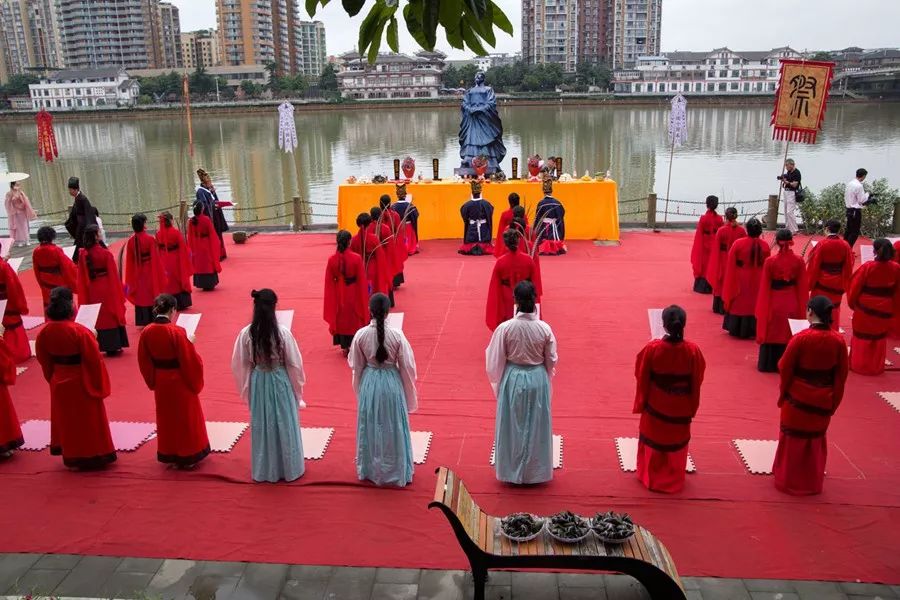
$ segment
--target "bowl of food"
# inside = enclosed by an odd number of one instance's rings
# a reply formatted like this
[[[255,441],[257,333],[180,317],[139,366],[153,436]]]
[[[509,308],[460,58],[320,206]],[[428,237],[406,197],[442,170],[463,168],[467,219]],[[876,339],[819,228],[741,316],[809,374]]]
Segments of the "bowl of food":
[[[589,535],[591,530],[589,521],[569,511],[564,511],[548,517],[547,526],[547,530],[550,536],[556,540],[565,543],[576,543],[582,541]]]
[[[516,542],[526,542],[535,539],[545,527],[545,519],[529,513],[513,513],[501,519],[501,533],[507,538]]]
[[[592,518],[591,523],[591,528],[600,540],[608,544],[620,544],[625,542],[635,534],[635,527],[629,514],[621,514],[610,511],[605,513],[599,513]]]

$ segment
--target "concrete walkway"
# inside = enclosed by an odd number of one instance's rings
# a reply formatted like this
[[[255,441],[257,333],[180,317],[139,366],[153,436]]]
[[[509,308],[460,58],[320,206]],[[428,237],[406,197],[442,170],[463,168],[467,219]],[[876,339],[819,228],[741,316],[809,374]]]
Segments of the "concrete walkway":
[[[56,599],[227,600],[462,600],[473,598],[471,577],[463,571],[303,566],[230,562],[209,562],[169,559],[120,558],[66,555],[0,554],[0,598],[49,597]],[[900,598],[900,587],[853,583],[685,578],[688,600],[886,600]],[[487,600],[640,600],[648,597],[634,580],[627,576],[504,572],[492,572],[487,591]]]

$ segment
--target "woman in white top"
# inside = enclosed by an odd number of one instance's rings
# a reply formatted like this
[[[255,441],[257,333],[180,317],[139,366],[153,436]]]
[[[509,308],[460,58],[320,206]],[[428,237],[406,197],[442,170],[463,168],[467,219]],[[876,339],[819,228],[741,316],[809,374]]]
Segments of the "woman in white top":
[[[249,402],[251,415],[252,479],[258,482],[294,481],[304,474],[304,459],[300,431],[298,409],[306,407],[302,400],[302,390],[305,380],[301,355],[297,343],[290,330],[278,324],[275,311],[277,295],[269,289],[251,292],[254,303],[253,322],[241,331],[235,343],[232,360],[232,369],[241,397]]]
[[[417,410],[416,367],[412,348],[401,330],[386,325],[385,321],[390,308],[390,300],[385,294],[377,293],[370,298],[369,307],[372,319],[370,324],[356,332],[350,348],[348,361],[353,373],[352,384],[358,400],[357,453],[357,472],[360,480],[369,480],[378,485],[405,486],[413,481],[413,457],[408,414]]]
[[[531,281],[524,280],[518,283],[514,290],[517,311],[514,317],[498,326],[486,351],[486,370],[497,400],[495,432],[495,467],[497,480],[515,484],[532,484],[550,481],[553,475],[553,456],[550,379],[554,374],[558,358],[556,339],[549,325],[539,319],[535,311],[536,291]]]

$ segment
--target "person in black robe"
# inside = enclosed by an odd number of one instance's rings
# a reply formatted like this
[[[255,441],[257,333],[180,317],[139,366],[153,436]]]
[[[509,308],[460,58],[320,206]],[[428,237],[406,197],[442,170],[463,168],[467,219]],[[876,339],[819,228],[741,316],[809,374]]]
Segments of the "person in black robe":
[[[407,193],[405,185],[401,184],[396,187],[397,200],[393,204],[393,208],[400,217],[402,225],[401,230],[401,236],[409,256],[419,253],[418,234],[418,224],[419,212],[417,207],[412,204],[411,196]]]
[[[458,251],[461,255],[478,255],[493,254],[492,236],[493,224],[492,219],[494,207],[481,197],[482,185],[480,181],[471,182],[472,198],[463,204],[460,211],[464,227],[463,242]]]
[[[543,192],[545,196],[537,205],[533,230],[536,234],[539,253],[543,255],[558,255],[565,254],[567,250],[565,243],[565,208],[559,200],[552,196],[553,189],[552,180],[548,177],[543,180]]]
[[[76,249],[72,260],[77,263],[80,249],[84,247],[84,231],[87,226],[97,224],[97,212],[85,194],[80,189],[80,181],[78,177],[70,177],[68,181],[68,192],[74,199],[67,219],[64,225],[69,235],[73,238]]]
[[[196,200],[195,204],[199,204],[203,209],[202,213],[209,217],[213,225],[221,244],[221,250],[220,261],[225,260],[227,257],[224,240],[224,232],[228,231],[229,227],[225,218],[224,213],[219,203],[219,199],[212,183],[211,178],[204,169],[198,169],[197,173],[201,183],[196,192]]]

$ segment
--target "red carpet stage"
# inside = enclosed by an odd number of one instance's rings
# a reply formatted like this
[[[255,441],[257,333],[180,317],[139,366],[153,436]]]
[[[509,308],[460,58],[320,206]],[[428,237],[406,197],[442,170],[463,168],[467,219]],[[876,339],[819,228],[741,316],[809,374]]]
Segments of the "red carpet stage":
[[[415,351],[419,370],[420,411],[411,418],[413,430],[435,432],[426,465],[417,466],[413,486],[403,490],[379,489],[356,481],[354,464],[355,408],[349,369],[332,342],[321,316],[324,264],[333,247],[333,235],[259,235],[244,246],[231,246],[219,290],[194,295],[194,310],[203,314],[196,341],[206,364],[206,388],[202,396],[208,421],[247,421],[249,411],[236,395],[229,365],[234,337],[250,318],[250,288],[272,287],[281,295],[280,308],[297,310],[293,327],[303,351],[308,381],[301,421],[304,427],[335,427],[334,437],[322,461],[307,461],[307,474],[293,485],[251,483],[248,432],[229,454],[215,454],[190,473],[168,470],[157,463],[153,439],[103,473],[71,473],[46,452],[22,452],[0,466],[3,509],[0,513],[0,551],[70,553],[286,563],[464,569],[466,563],[443,516],[425,508],[434,491],[434,468],[445,464],[458,472],[483,508],[494,515],[521,510],[546,513],[566,508],[586,514],[613,509],[630,513],[668,545],[682,574],[753,578],[787,578],[900,583],[900,416],[876,392],[900,390],[900,374],[869,378],[850,374],[847,395],[831,426],[825,494],[814,498],[794,498],[775,491],[771,476],[749,475],[731,442],[734,438],[777,439],[776,376],[756,373],[756,343],[728,338],[710,309],[711,297],[691,293],[690,233],[624,233],[621,247],[572,242],[569,255],[542,259],[545,294],[542,311],[559,338],[560,365],[553,398],[554,433],[564,435],[564,462],[551,484],[523,489],[496,483],[490,463],[495,406],[484,371],[484,351],[490,336],[484,324],[485,295],[493,257],[459,257],[454,241],[430,241],[406,264],[407,283],[397,294],[397,310],[405,313],[404,329]],[[680,302],[688,311],[687,337],[699,343],[709,363],[690,450],[697,468],[681,494],[669,496],[649,492],[618,466],[614,438],[636,436],[638,419],[632,415],[634,356],[649,337],[647,309]],[[132,349],[108,362],[114,390],[106,405],[112,421],[153,421],[153,400],[136,370],[137,331],[130,329]],[[12,392],[21,420],[49,418],[48,389],[33,359]],[[33,312],[40,309],[40,297],[31,272],[21,274]]]

